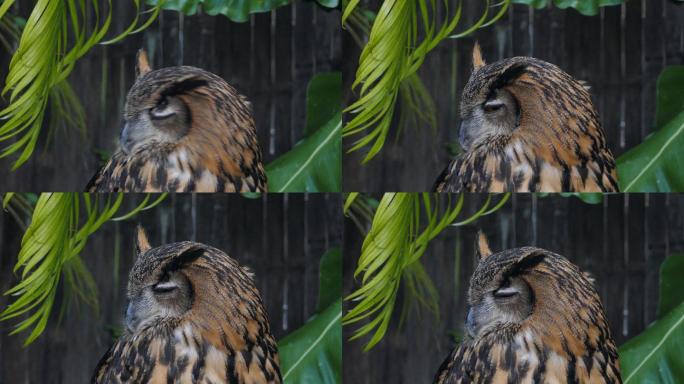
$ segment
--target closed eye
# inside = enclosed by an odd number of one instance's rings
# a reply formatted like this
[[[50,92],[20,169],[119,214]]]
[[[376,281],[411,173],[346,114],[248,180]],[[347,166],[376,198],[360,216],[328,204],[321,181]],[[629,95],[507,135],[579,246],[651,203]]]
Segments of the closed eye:
[[[153,286],[152,289],[155,293],[168,293],[173,291],[178,288],[178,286],[175,282],[165,281],[166,282],[161,282]]]
[[[504,105],[501,101],[497,100],[491,100],[484,103],[483,108],[485,112],[489,113],[497,111],[504,107]]]
[[[507,287],[503,287],[496,290],[493,294],[495,298],[506,298],[514,296],[518,294],[519,292],[516,288],[508,286]]]
[[[152,119],[163,119],[167,118],[176,114],[176,111],[169,104],[166,98],[164,98],[154,107],[150,109],[150,114]]]

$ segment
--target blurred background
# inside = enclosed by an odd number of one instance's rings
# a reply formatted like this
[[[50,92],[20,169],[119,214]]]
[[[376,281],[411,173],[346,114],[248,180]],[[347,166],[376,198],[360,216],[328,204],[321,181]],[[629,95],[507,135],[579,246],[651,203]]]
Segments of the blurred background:
[[[637,144],[655,130],[656,102],[656,78],[665,67],[684,64],[684,6],[675,0],[631,0],[617,6],[601,7],[597,16],[584,16],[572,8],[560,9],[547,2],[548,7],[536,9],[524,4],[512,4],[504,17],[488,27],[480,29],[464,38],[444,40],[430,53],[418,72],[436,106],[436,135],[428,124],[405,127],[397,139],[399,104],[384,147],[377,157],[364,165],[359,164],[366,154],[364,149],[344,155],[343,162],[344,191],[382,192],[387,191],[428,191],[447,164],[459,152],[458,137],[460,95],[471,73],[471,53],[475,41],[480,42],[485,60],[489,63],[512,56],[531,56],[554,63],[577,79],[587,81],[591,87],[590,92],[599,111],[608,145],[616,158]],[[361,49],[346,31],[343,37],[343,49],[348,60],[343,61],[344,103],[348,106],[356,97],[350,87],[354,79]],[[455,32],[460,32],[472,25],[482,16],[486,2],[464,1],[462,17]],[[381,0],[365,0],[360,3],[375,12],[380,8]],[[361,135],[345,138],[343,148],[348,149]],[[457,0],[450,0],[450,17],[455,12]],[[445,17],[443,7],[439,7],[438,19]]]
[[[254,199],[228,194],[199,195],[170,195],[157,207],[140,213],[130,220],[106,223],[90,237],[81,257],[94,277],[99,291],[99,314],[77,300],[72,301],[60,319],[58,311],[63,300],[62,289],[58,290],[57,300],[46,331],[30,346],[22,347],[27,332],[12,336],[7,335],[21,318],[0,322],[0,383],[88,383],[97,363],[122,329],[126,305],[126,287],[129,271],[134,261],[135,226],[139,221],[146,229],[152,246],[186,240],[202,242],[222,250],[255,273],[255,279],[268,313],[272,332],[278,340],[301,326],[315,313],[319,292],[319,262],[326,251],[341,246],[341,196],[333,194],[272,194]],[[0,293],[17,284],[18,278],[13,272],[23,233],[12,217],[5,210],[0,217]],[[127,212],[143,199],[141,195],[128,194],[120,212]],[[0,295],[0,308],[4,309],[12,301],[11,297]]]
[[[16,156],[0,159],[0,178],[3,190],[20,191],[81,191],[103,162],[112,155],[117,147],[126,95],[135,80],[135,53],[141,48],[147,49],[153,68],[183,65],[197,66],[221,76],[252,102],[259,140],[266,164],[290,150],[303,136],[305,126],[307,85],[315,74],[339,70],[341,55],[340,13],[320,6],[312,1],[295,1],[268,13],[250,14],[247,22],[235,22],[222,15],[212,16],[200,12],[191,16],[175,11],[162,11],[156,21],[143,32],[129,36],[114,45],[97,45],[76,64],[69,81],[85,112],[86,134],[73,127],[62,127],[54,131],[49,143],[46,134],[42,134],[32,158],[15,172],[9,171]],[[125,30],[136,16],[133,1],[114,1],[112,25],[107,36],[112,37]],[[34,0],[17,0],[10,10],[11,15],[27,18],[35,4]],[[0,46],[0,84],[4,84],[11,54]],[[0,100],[0,107],[4,107],[7,100]],[[103,9],[108,9],[105,1],[101,2]],[[141,15],[145,21],[149,14]]]
[[[597,204],[589,204],[577,198],[554,195],[514,194],[499,210],[462,227],[449,226],[433,240],[421,260],[438,291],[440,319],[415,302],[403,325],[399,325],[404,290],[400,289],[393,316],[384,339],[368,352],[362,352],[369,336],[350,342],[353,331],[365,323],[344,326],[344,346],[343,365],[345,382],[362,384],[379,383],[430,383],[438,368],[463,335],[467,309],[465,300],[470,277],[477,262],[474,248],[477,231],[481,228],[487,236],[493,251],[529,245],[546,249],[562,255],[592,275],[606,311],[612,335],[618,345],[639,334],[656,318],[659,299],[659,275],[662,262],[668,256],[684,252],[684,194],[626,194],[604,195]],[[346,296],[360,286],[360,280],[352,278],[364,236],[349,218],[344,223],[344,292]],[[464,220],[478,210],[486,199],[486,195],[466,194],[463,210],[456,221]],[[345,314],[351,307],[349,302],[345,302]]]

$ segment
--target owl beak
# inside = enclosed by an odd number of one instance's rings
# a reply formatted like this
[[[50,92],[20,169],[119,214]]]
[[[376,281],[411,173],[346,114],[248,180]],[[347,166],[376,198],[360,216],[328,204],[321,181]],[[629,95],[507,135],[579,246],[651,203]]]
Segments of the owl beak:
[[[126,313],[126,322],[127,328],[130,333],[134,332],[138,325],[139,321],[139,320],[135,313],[135,309],[132,303],[129,303]]]
[[[120,140],[120,145],[122,149],[126,154],[130,153],[130,146],[131,142],[130,137],[130,131],[128,123],[123,122],[123,126],[121,132],[119,142]]]
[[[459,129],[459,143],[461,147],[464,151],[468,151],[472,143],[472,139],[469,133],[471,124],[466,121],[461,121]]]
[[[475,338],[476,334],[476,323],[474,317],[472,308],[469,308],[466,321],[466,330],[469,335],[471,338]]]

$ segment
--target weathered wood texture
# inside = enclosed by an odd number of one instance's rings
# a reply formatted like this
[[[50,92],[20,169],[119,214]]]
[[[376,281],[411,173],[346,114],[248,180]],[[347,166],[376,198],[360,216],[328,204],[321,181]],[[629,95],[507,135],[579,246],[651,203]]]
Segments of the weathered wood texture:
[[[441,363],[456,344],[452,333],[462,335],[467,310],[465,300],[469,280],[475,265],[474,244],[477,230],[481,228],[487,234],[493,251],[527,245],[535,245],[563,255],[593,275],[610,323],[612,334],[619,344],[643,331],[655,318],[658,302],[659,266],[668,255],[684,252],[684,195],[670,194],[652,194],[606,195],[602,204],[595,205],[587,204],[576,198],[552,197],[542,198],[527,194],[518,194],[497,212],[463,227],[449,227],[432,242],[422,260],[439,293],[440,318],[438,322],[426,309],[415,306],[402,328],[398,327],[399,317],[397,312],[383,341],[368,353],[362,352],[363,343],[369,339],[347,341],[356,327],[344,327],[344,382],[363,384],[380,383],[429,383]],[[351,279],[363,238],[348,218],[345,222],[344,245],[344,290],[347,295],[358,285]],[[484,200],[483,196],[467,195],[463,211],[458,220],[466,218],[480,207]]]
[[[153,68],[188,65],[200,67],[219,75],[249,98],[253,105],[259,140],[266,164],[289,150],[301,139],[305,125],[307,83],[315,74],[339,69],[341,54],[340,12],[336,10],[328,11],[312,2],[297,1],[270,13],[253,15],[247,23],[235,23],[223,16],[196,15],[188,17],[173,11],[165,11],[151,27],[142,33],[130,36],[117,44],[109,46],[96,46],[77,63],[70,80],[85,109],[87,120],[87,136],[83,139],[76,130],[57,134],[51,145],[46,145],[44,135],[31,160],[17,171],[10,172],[12,157],[0,159],[0,189],[16,191],[81,191],[100,165],[98,151],[110,155],[116,150],[126,93],[135,80],[134,70],[136,51],[144,46],[150,54]],[[133,1],[114,1],[114,11],[110,36],[123,31],[134,18]],[[32,0],[17,1],[15,13],[27,17],[34,4]],[[0,84],[4,84],[8,64],[7,52],[0,50]]]
[[[88,244],[81,254],[97,283],[99,293],[100,311],[97,315],[89,307],[70,305],[60,323],[55,310],[44,335],[26,349],[21,346],[26,334],[8,336],[16,321],[0,322],[0,383],[87,383],[97,362],[113,341],[111,331],[120,328],[124,317],[126,302],[125,292],[128,274],[134,259],[134,234],[136,221],[140,221],[148,231],[152,245],[184,240],[196,240],[219,248],[252,270],[268,312],[272,331],[278,339],[301,326],[317,310],[319,259],[331,247],[340,247],[342,224],[340,195],[271,194],[264,198],[249,199],[236,195],[171,195],[161,206],[142,213],[133,220],[107,223],[89,239]],[[0,291],[4,292],[18,281],[12,272],[22,235],[14,220],[6,212],[0,215]],[[128,195],[121,213],[129,210],[134,202],[142,200],[140,196]],[[0,309],[12,301],[6,296],[0,296]]]
[[[395,143],[396,125],[392,128],[381,154],[364,166],[359,164],[365,154],[360,151],[344,157],[343,180],[345,191],[428,191],[449,160],[447,144],[457,145],[459,117],[458,108],[461,92],[470,75],[472,46],[477,39],[482,46],[485,59],[490,63],[511,56],[533,56],[556,64],[576,78],[588,81],[594,101],[599,111],[609,147],[616,157],[638,144],[654,130],[655,112],[656,80],[663,67],[684,64],[684,6],[678,6],[669,0],[632,0],[620,6],[602,8],[600,15],[592,17],[583,16],[573,9],[563,10],[550,7],[537,11],[525,5],[514,5],[509,8],[507,15],[492,26],[479,30],[468,38],[445,40],[428,56],[419,73],[436,104],[437,114],[437,134],[433,136],[428,126],[408,127]],[[343,75],[347,88],[353,81],[359,50],[345,32]],[[464,30],[481,16],[485,2],[467,1],[463,3],[463,18],[456,31]],[[344,148],[349,148],[355,138],[345,139]],[[347,92],[345,100],[348,105],[353,93]]]

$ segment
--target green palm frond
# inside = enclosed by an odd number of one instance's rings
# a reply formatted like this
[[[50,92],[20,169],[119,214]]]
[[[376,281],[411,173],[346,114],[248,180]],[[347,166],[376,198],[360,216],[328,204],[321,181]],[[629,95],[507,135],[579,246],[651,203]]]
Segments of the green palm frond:
[[[462,5],[460,0],[453,16],[447,16],[441,21],[437,20],[438,0],[420,1],[384,0],[371,29],[368,41],[361,54],[355,80],[352,87],[359,88],[359,98],[344,111],[355,115],[343,129],[343,136],[363,135],[350,147],[349,152],[370,146],[362,163],[369,161],[380,152],[388,135],[397,100],[400,99],[412,115],[435,127],[434,112],[434,104],[416,74],[428,54],[445,38],[456,38],[465,36],[480,28],[489,26],[505,14],[511,0],[502,0],[500,4],[492,5],[490,0],[485,0],[485,10],[482,17],[468,29],[456,35],[452,35],[460,20]],[[359,0],[346,2],[342,20],[343,24],[349,19],[359,24],[353,15]],[[501,7],[493,17],[489,18],[490,8],[496,6]],[[442,0],[441,4],[448,14],[448,0]],[[406,118],[410,115],[405,115],[399,119],[404,125],[410,123]]]
[[[345,299],[355,302],[354,307],[343,317],[343,324],[348,325],[371,319],[355,331],[352,339],[359,338],[370,333],[374,333],[364,349],[368,350],[374,346],[384,337],[393,313],[399,289],[403,281],[408,296],[438,316],[437,299],[437,291],[420,261],[432,239],[439,235],[448,226],[459,226],[468,224],[483,216],[493,213],[503,206],[509,198],[509,194],[504,195],[499,202],[492,207],[492,196],[490,195],[480,209],[468,218],[455,223],[463,207],[464,195],[460,194],[455,202],[449,194],[445,204],[439,194],[421,193],[385,193],[382,198],[373,217],[371,228],[364,240],[361,252],[354,275],[361,278],[361,286]],[[349,195],[347,203],[352,207],[358,199],[358,195]],[[405,306],[401,316],[404,318],[408,309]]]
[[[33,211],[31,222],[23,236],[20,250],[14,272],[20,274],[20,281],[4,294],[18,297],[0,315],[0,322],[26,315],[10,334],[15,334],[30,328],[31,332],[25,342],[27,346],[43,333],[53,308],[60,279],[64,281],[67,303],[71,293],[93,307],[97,308],[97,288],[92,276],[83,263],[80,253],[86,244],[88,237],[109,220],[115,220],[114,216],[119,210],[124,198],[123,194],[113,195],[65,193],[46,193],[40,195]],[[148,194],[142,202],[129,213],[117,219],[123,219],[144,209],[149,209],[160,203],[166,197],[162,194],[153,202]],[[81,222],[82,208],[85,209],[85,222]],[[13,201],[16,197],[9,196]]]
[[[61,94],[68,96],[63,87],[76,62],[94,46],[103,40],[110,27],[112,16],[112,0],[107,0],[108,8],[105,13],[98,4],[100,0],[67,0],[61,1],[37,0],[19,40],[19,45],[11,60],[8,75],[1,95],[9,95],[9,105],[0,111],[0,120],[6,120],[0,128],[0,142],[13,141],[0,150],[0,158],[19,152],[20,154],[13,165],[13,170],[25,163],[32,154],[35,148],[52,91],[56,86]],[[128,28],[119,35],[104,43],[114,43],[149,26],[159,13],[161,4],[153,8],[151,17],[143,25],[139,23],[140,0],[132,0],[138,14]],[[1,20],[15,0],[5,0],[0,7]],[[92,21],[87,15],[92,12],[94,16]]]

